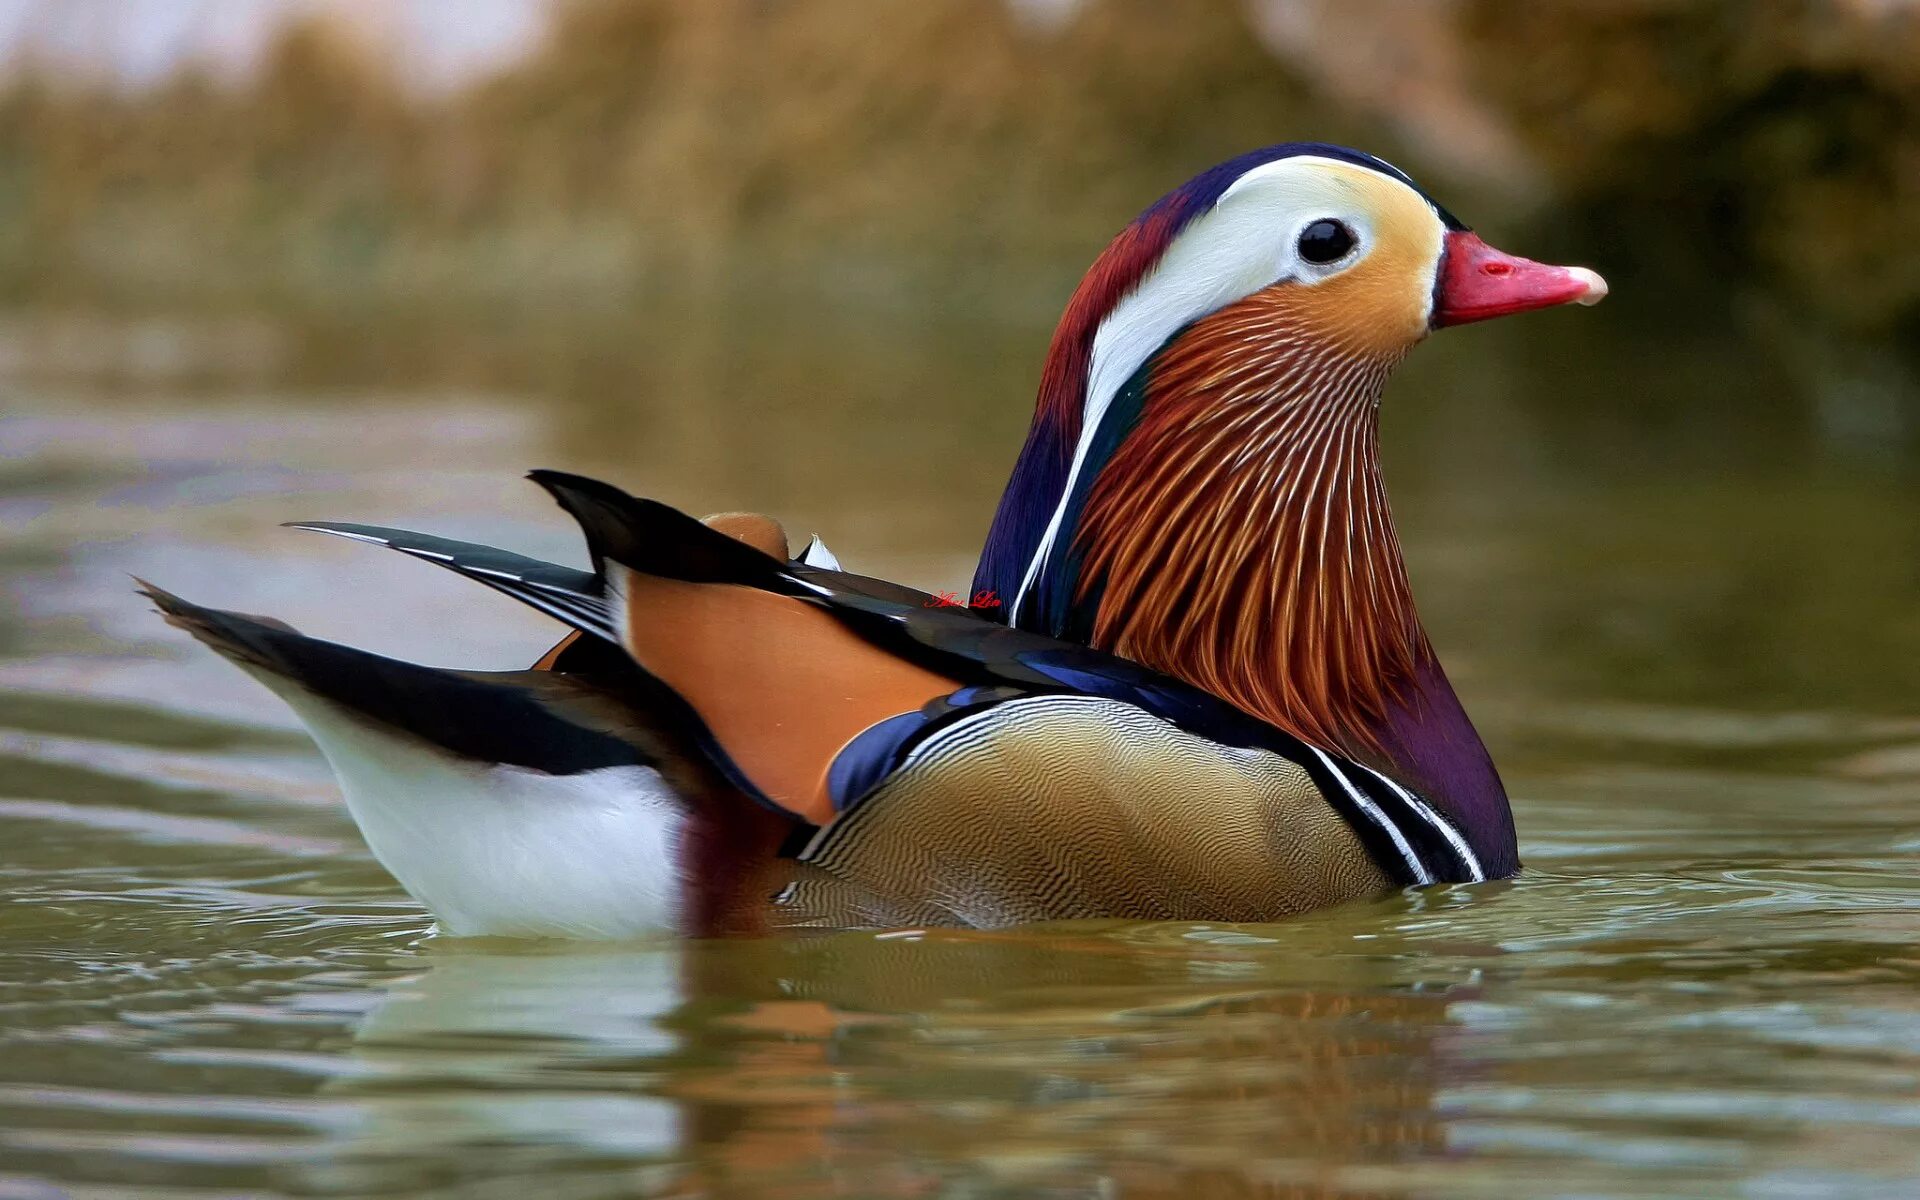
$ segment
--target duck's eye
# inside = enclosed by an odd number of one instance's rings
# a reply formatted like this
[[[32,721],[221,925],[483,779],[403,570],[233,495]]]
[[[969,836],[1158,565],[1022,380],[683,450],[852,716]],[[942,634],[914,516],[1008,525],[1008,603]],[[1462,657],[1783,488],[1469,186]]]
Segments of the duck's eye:
[[[1324,265],[1338,260],[1351,251],[1355,241],[1352,231],[1343,223],[1328,218],[1312,222],[1299,236],[1298,251],[1302,259],[1310,263]]]

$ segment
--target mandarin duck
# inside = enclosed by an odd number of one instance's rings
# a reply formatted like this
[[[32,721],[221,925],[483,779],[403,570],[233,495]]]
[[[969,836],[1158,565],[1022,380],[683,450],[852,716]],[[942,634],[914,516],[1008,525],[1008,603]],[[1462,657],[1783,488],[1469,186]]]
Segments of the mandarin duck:
[[[1598,274],[1518,259],[1490,248],[1394,166],[1349,148],[1296,142],[1250,153],[1205,172],[1148,208],[1103,251],[1070,301],[1049,350],[1032,427],[992,524],[969,607],[844,570],[817,539],[796,559],[774,520],[736,513],[703,521],[587,478],[542,470],[531,475],[581,527],[592,569],[558,567],[494,548],[375,526],[319,522],[299,526],[390,547],[466,576],[548,614],[571,632],[527,672],[485,673],[422,667],[304,636],[277,622],[204,608],[147,585],[162,614],[280,694],[313,732],[374,855],[450,934],[621,938],[656,930],[698,935],[775,929],[1003,924],[1075,917],[1265,921],[1402,887],[1503,878],[1519,869],[1513,823],[1501,781],[1419,625],[1378,467],[1376,404],[1391,368],[1432,329],[1604,296]]]

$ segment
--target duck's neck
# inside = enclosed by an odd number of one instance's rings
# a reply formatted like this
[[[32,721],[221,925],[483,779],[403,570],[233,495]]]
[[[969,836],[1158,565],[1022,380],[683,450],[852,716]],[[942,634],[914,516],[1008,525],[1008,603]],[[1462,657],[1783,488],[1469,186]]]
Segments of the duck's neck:
[[[1226,309],[1182,331],[1147,362],[1108,407],[1077,468],[1047,554],[1036,572],[1003,547],[1040,546],[1055,504],[1034,505],[1018,471],[1000,512],[976,586],[1019,601],[1009,618],[1021,625],[1104,648],[1190,681],[1304,740],[1366,761],[1429,796],[1469,833],[1488,868],[1511,867],[1514,851],[1510,811],[1495,768],[1434,655],[1415,608],[1379,467],[1377,401],[1395,360],[1355,352],[1333,331],[1315,330],[1272,298]],[[1038,421],[1022,462],[1047,449]],[[1057,502],[1068,485],[1055,483],[1047,499]]]

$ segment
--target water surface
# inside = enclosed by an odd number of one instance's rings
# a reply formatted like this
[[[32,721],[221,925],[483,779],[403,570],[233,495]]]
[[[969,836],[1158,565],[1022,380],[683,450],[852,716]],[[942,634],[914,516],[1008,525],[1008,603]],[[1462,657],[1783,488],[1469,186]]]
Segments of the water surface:
[[[1913,1196],[1920,1190],[1920,709],[1910,689],[1920,644],[1920,513],[1906,475],[1871,456],[1835,460],[1723,416],[1738,398],[1710,397],[1705,419],[1670,392],[1614,396],[1571,380],[1545,404],[1546,374],[1489,375],[1465,338],[1388,393],[1388,468],[1423,610],[1514,791],[1527,871],[1517,882],[1395,896],[1276,926],[1086,924],[996,933],[917,932],[609,948],[446,940],[371,859],[298,727],[270,696],[148,614],[127,576],[392,654],[488,668],[524,664],[554,635],[538,616],[403,557],[275,528],[319,516],[408,524],[576,559],[565,521],[517,474],[533,464],[586,468],[696,510],[763,507],[824,536],[850,566],[932,587],[960,587],[1021,429],[1042,326],[950,331],[944,340],[658,334],[575,358],[521,347],[529,373],[380,388],[263,369],[243,378],[22,376],[8,383],[0,436],[0,1195],[1011,1196]]]

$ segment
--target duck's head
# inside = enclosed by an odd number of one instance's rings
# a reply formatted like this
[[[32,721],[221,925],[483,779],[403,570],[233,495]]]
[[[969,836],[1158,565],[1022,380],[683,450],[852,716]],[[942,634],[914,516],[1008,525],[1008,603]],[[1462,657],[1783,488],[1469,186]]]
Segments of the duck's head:
[[[1087,272],[1056,329],[1043,374],[1034,427],[990,539],[981,577],[1008,599],[1044,573],[1048,522],[1033,515],[1062,505],[1069,475],[1096,469],[1079,442],[1091,439],[1113,401],[1150,359],[1180,340],[1206,340],[1208,317],[1241,309],[1237,345],[1218,347],[1222,365],[1249,366],[1304,343],[1320,351],[1326,369],[1364,369],[1369,378],[1387,369],[1435,329],[1566,304],[1592,305],[1608,293],[1604,280],[1589,268],[1549,266],[1490,247],[1399,169],[1365,152],[1321,143],[1287,143],[1251,152],[1203,172],[1148,207],[1111,242]]]
[[[1050,372],[1086,358],[1094,395],[1192,323],[1245,301],[1257,301],[1274,316],[1273,337],[1317,336],[1337,343],[1346,353],[1394,360],[1434,329],[1569,303],[1593,304],[1606,295],[1606,283],[1589,269],[1545,265],[1491,248],[1396,167],[1362,152],[1327,145],[1293,144],[1250,153],[1205,172],[1152,205],[1111,244],[1087,274],[1058,331]],[[1047,403],[1066,403],[1068,395],[1048,395]]]
[[[1376,469],[1374,409],[1386,377],[1403,356],[1435,329],[1554,306],[1597,303],[1607,286],[1593,270],[1536,263],[1490,247],[1396,167],[1358,150],[1296,142],[1252,152],[1206,171],[1150,206],[1109,244],[1079,286],[1054,334],[1027,443],[1002,501],[975,581],[1015,624],[1103,645],[1191,679],[1308,738],[1359,753],[1395,740],[1382,726],[1431,655],[1418,625]]]

